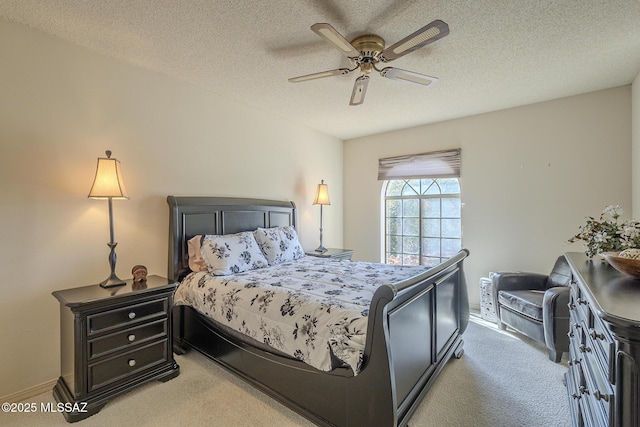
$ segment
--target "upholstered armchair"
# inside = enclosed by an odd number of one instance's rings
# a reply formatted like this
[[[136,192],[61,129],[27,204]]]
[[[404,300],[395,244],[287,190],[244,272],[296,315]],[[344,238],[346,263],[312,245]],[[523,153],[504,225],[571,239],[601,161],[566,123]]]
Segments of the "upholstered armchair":
[[[569,311],[568,307],[571,276],[571,271],[564,256],[560,256],[549,275],[534,273],[512,272],[502,272],[494,273],[492,277],[492,292],[498,327],[504,330],[508,326],[529,337],[546,345],[550,361],[560,362],[563,352],[568,352]]]

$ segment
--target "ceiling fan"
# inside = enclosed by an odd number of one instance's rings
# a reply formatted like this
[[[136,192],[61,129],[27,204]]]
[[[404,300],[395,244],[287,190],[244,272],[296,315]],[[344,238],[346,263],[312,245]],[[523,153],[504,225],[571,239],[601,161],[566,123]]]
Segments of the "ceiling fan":
[[[363,103],[372,69],[379,72],[381,76],[398,80],[402,80],[427,86],[437,82],[438,78],[410,71],[392,67],[387,67],[380,69],[376,66],[379,62],[389,62],[435,41],[449,34],[449,26],[441,20],[435,20],[389,47],[385,47],[385,40],[379,36],[371,34],[357,37],[350,42],[346,39],[328,23],[317,23],[311,26],[311,30],[335,47],[349,59],[354,68],[340,68],[291,78],[287,80],[294,83],[337,75],[344,75],[359,69],[361,74],[355,81],[349,105],[359,105]]]

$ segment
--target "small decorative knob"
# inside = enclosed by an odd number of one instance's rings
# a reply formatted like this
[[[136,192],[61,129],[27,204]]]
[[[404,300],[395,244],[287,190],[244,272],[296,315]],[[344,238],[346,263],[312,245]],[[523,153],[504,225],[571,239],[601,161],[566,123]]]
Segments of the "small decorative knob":
[[[604,340],[604,335],[602,334],[598,334],[594,329],[590,334],[590,335],[593,339],[597,339]]]
[[[130,311],[128,315],[129,319],[134,319],[136,317],[136,313],[132,311],[131,313]]]
[[[583,343],[581,346],[580,344],[579,350],[584,353],[585,352],[591,352],[591,348],[586,346]]]
[[[131,359],[128,361],[128,365],[131,367],[133,367],[137,364],[136,363],[135,359]]]
[[[130,334],[129,336],[128,334],[128,340],[131,342],[135,341],[136,338],[134,334]]]
[[[594,397],[598,400],[603,400],[607,402],[609,401],[609,397],[607,394],[603,394],[601,393],[597,390],[594,394]]]

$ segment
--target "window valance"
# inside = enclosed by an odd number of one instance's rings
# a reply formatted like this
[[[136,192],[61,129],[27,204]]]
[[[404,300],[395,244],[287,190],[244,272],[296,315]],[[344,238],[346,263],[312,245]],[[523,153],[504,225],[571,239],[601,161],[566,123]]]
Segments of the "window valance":
[[[379,167],[378,180],[404,179],[443,178],[456,178],[460,177],[461,154],[461,149],[454,149],[418,154],[406,155],[379,159]]]

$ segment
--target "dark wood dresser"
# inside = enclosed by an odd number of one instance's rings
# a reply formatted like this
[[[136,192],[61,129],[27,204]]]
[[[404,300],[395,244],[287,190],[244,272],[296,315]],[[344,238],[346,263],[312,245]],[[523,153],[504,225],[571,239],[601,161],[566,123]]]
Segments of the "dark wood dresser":
[[[62,413],[69,422],[79,421],[96,413],[113,397],[149,381],[156,380],[166,381],[179,375],[179,367],[174,360],[172,350],[172,302],[177,283],[158,276],[149,276],[146,282],[137,283],[127,280],[126,285],[107,289],[95,285],[52,292],[60,303],[61,353],[61,375],[53,390],[54,398],[68,409]]]
[[[590,259],[582,253],[566,253],[573,274],[570,301],[570,347],[569,370],[565,376],[573,426],[593,426],[640,427],[640,281],[623,275],[614,269],[605,261],[598,258]]]

